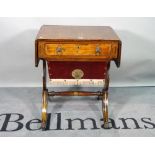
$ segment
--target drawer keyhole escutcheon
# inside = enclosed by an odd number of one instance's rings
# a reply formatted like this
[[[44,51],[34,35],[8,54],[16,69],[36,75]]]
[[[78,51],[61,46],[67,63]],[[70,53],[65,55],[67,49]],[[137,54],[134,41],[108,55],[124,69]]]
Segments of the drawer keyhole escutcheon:
[[[80,79],[84,76],[84,72],[80,69],[76,69],[72,71],[72,77],[74,77],[76,79]]]
[[[62,48],[60,47],[58,47],[57,46],[56,51],[58,55],[62,54]]]

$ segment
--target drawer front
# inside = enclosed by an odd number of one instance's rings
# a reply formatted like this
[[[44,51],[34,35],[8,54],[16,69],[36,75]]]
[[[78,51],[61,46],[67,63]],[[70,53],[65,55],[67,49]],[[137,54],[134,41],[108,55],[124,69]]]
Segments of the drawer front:
[[[118,44],[116,43],[82,43],[77,44],[71,43],[45,43],[40,42],[39,45],[39,57],[42,58],[49,58],[55,56],[76,56],[74,57],[83,56],[88,56],[98,58],[96,57],[111,58],[117,58]]]
[[[111,44],[103,44],[99,45],[93,44],[78,44],[80,45],[72,44],[46,44],[45,47],[45,53],[48,55],[94,55],[92,56],[99,55],[109,55],[109,54],[111,50]]]
[[[48,65],[49,77],[51,79],[105,79],[105,77],[107,73],[107,62],[75,62],[67,61],[69,62],[55,61],[48,61]]]

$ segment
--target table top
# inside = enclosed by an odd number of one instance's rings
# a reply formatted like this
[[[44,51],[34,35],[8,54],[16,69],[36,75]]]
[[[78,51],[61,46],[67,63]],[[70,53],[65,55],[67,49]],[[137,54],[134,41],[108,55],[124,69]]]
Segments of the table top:
[[[79,41],[88,40],[108,40],[112,41],[114,40],[118,41],[120,40],[116,33],[115,32],[111,27],[107,26],[73,26],[65,25],[67,26],[61,25],[43,25],[40,29],[37,36],[36,40],[57,40],[81,40]]]

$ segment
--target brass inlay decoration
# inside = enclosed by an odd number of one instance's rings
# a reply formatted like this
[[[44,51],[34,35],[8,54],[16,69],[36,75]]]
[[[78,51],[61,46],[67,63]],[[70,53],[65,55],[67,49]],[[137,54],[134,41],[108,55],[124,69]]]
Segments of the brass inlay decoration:
[[[76,79],[80,79],[84,76],[84,72],[80,69],[76,69],[72,71],[72,77],[74,77]]]

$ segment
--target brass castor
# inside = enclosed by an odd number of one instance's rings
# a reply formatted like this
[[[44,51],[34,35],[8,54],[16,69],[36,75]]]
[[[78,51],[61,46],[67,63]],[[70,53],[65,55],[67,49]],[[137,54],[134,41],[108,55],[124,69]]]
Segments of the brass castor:
[[[42,120],[41,126],[42,130],[46,130],[47,120],[47,112],[48,98],[48,91],[47,90],[43,90],[42,97],[42,111],[41,122]]]
[[[108,122],[108,93],[106,90],[104,93],[103,91],[102,105],[103,116],[104,124],[104,128],[108,128],[109,127]]]

